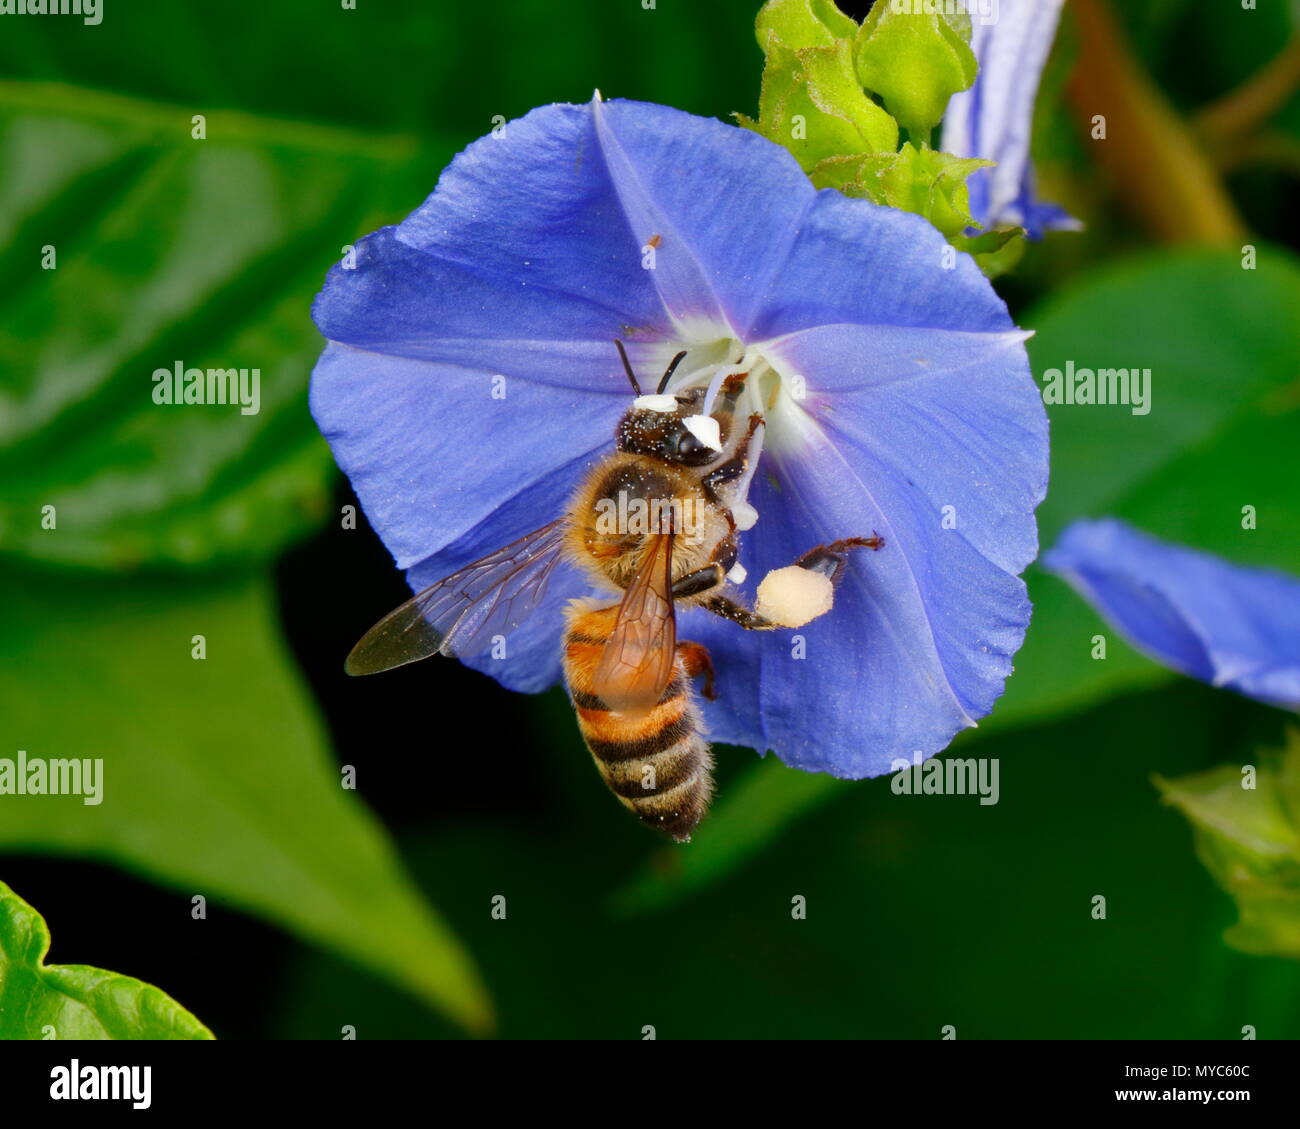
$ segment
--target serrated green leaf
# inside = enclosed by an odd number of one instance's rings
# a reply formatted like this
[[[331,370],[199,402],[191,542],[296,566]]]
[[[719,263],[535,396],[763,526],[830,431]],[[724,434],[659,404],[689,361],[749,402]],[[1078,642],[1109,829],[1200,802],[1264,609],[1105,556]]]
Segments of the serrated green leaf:
[[[114,1039],[211,1040],[213,1034],[187,1010],[158,989],[133,978],[82,965],[51,966],[44,963],[50,947],[50,934],[42,917],[0,881],[0,1040],[95,1040]]]
[[[943,116],[952,95],[973,85],[979,65],[969,45],[970,24],[941,14],[895,7],[888,3],[877,3],[863,22],[857,36],[854,52],[858,77],[862,85],[882,98],[886,107],[915,143],[924,143]]]
[[[274,595],[263,577],[210,583],[159,578],[145,584],[93,578],[77,582],[0,571],[0,601],[7,609],[0,631],[0,709],[4,757],[101,759],[101,802],[86,805],[80,795],[0,794],[0,850],[63,853],[111,862],[192,896],[206,897],[209,915],[234,910],[253,913],[360,963],[478,1032],[490,1025],[490,1006],[468,955],[407,876],[386,834],[332,762],[318,721],[278,638]],[[203,635],[204,659],[192,658],[195,635]]]
[[[808,171],[821,161],[837,155],[894,151],[899,137],[894,119],[864,93],[855,73],[851,35],[857,27],[848,17],[833,18],[826,14],[834,6],[807,0],[773,0],[760,12],[756,27],[759,42],[766,56],[757,123],[737,114],[741,123],[789,150]]]
[[[1236,948],[1255,954],[1300,958],[1300,825],[1293,787],[1300,776],[1300,734],[1292,732],[1286,749],[1278,756],[1264,754],[1256,766],[1252,788],[1241,766],[1226,765],[1175,780],[1155,779],[1166,802],[1180,809],[1195,829],[1198,855],[1221,887],[1235,899],[1241,919],[1225,933],[1225,940]]]

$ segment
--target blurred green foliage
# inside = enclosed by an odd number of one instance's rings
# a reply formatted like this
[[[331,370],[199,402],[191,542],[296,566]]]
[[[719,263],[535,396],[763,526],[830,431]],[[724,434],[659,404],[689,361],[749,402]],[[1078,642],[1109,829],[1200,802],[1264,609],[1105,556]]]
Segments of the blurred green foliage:
[[[610,913],[608,895],[649,852],[660,871],[693,864],[693,847],[717,853],[704,823],[688,849],[665,846],[649,851],[571,742],[572,718],[557,694],[539,708],[560,735],[546,769],[554,783],[545,812],[532,821],[485,820],[432,827],[409,840],[413,867],[436,887],[456,929],[479,959],[500,1012],[501,1030],[519,1038],[642,1038],[643,1025],[654,1025],[658,1038],[939,1038],[944,1024],[956,1025],[958,1038],[1240,1038],[1243,1025],[1256,1025],[1259,1038],[1300,1038],[1300,963],[1233,952],[1220,939],[1234,909],[1196,859],[1185,823],[1158,801],[1149,773],[1176,775],[1219,761],[1228,747],[1277,739],[1278,714],[1185,680],[1158,691],[1120,696],[1095,709],[990,741],[977,754],[1001,758],[1001,801],[983,808],[975,796],[895,796],[887,778],[838,787],[832,802],[791,826],[748,866],[672,906],[632,917]],[[307,1038],[334,1037],[340,1022],[356,1023],[359,1038],[444,1036],[449,1029],[333,960],[312,955],[287,986],[275,1034]],[[728,796],[752,753],[720,748],[720,793]],[[489,920],[487,894],[507,897],[507,920]],[[1107,919],[1093,920],[1091,898],[1107,897]],[[806,898],[806,920],[792,917],[794,896]],[[793,779],[794,770],[763,765]]]
[[[328,518],[336,475],[306,413],[305,383],[320,342],[307,316],[311,297],[345,245],[416,206],[453,153],[493,124],[549,101],[632,96],[718,117],[757,112],[763,57],[753,42],[756,4],[516,0],[505,20],[495,6],[361,0],[354,11],[328,0],[231,1],[109,3],[103,25],[9,19],[0,46],[0,562],[0,711],[7,745],[36,755],[104,755],[110,801],[0,807],[0,849],[101,859],[176,889],[179,914],[196,893],[273,922],[303,938],[281,1000],[248,1000],[266,1034],[335,1038],[345,1022],[365,1037],[446,1035],[487,1026],[491,993],[502,1033],[519,1037],[683,1035],[936,1037],[946,1023],[961,1036],[1236,1037],[1250,1023],[1265,1037],[1300,1036],[1300,965],[1232,952],[1220,940],[1233,908],[1195,859],[1186,827],[1158,802],[1149,775],[1186,776],[1281,741],[1278,712],[1169,677],[1113,640],[1105,663],[1088,654],[1100,622],[1058,581],[1031,573],[1035,620],[1004,703],[952,753],[1000,758],[1003,799],[894,796],[886,779],[847,785],[723,748],[718,809],[687,850],[660,847],[608,800],[557,691],[536,702],[545,786],[529,818],[452,820],[391,836],[340,779],[319,719],[279,635],[270,569],[277,556]],[[1045,195],[1087,219],[1090,231],[1034,244],[1005,286],[1038,371],[1065,363],[1152,367],[1153,411],[1052,409],[1056,456],[1043,539],[1075,516],[1120,513],[1156,534],[1300,572],[1294,491],[1280,471],[1294,447],[1300,284],[1289,253],[1263,251],[1253,272],[1234,253],[1154,253],[1095,167],[1062,98],[1071,46],[1067,24],[1036,123]],[[1191,113],[1258,70],[1291,27],[1283,4],[1202,20],[1197,0],[1144,0],[1119,6],[1139,52],[1180,109]],[[149,374],[180,359],[195,366],[257,365],[262,371],[262,412],[154,407]],[[1232,189],[1262,239],[1294,244],[1287,166],[1258,157],[1232,168]],[[1300,104],[1293,97],[1269,127],[1297,144]],[[200,936],[187,963],[259,955],[204,952]],[[1259,507],[1258,529],[1241,530],[1243,503]],[[40,505],[56,506],[58,529],[41,529]],[[44,245],[57,247],[58,270],[40,270]],[[488,915],[495,894],[509,901],[505,922]],[[207,659],[190,659],[193,635],[206,636]],[[1094,895],[1109,899],[1106,921],[1089,914]],[[194,114],[205,115],[207,140],[190,138]],[[807,898],[807,921],[790,916],[794,896]],[[125,909],[114,928],[145,930]]]
[[[83,606],[69,616],[66,581],[26,575],[21,599],[11,600],[0,640],[0,664],[9,674],[0,684],[0,709],[9,739],[19,741],[30,757],[94,757],[104,759],[102,802],[88,807],[78,795],[5,800],[0,845],[109,860],[213,903],[254,913],[361,961],[479,1030],[489,1026],[489,1008],[467,956],[414,889],[375,818],[340,783],[325,737],[276,635],[274,606],[265,581],[257,577],[195,585],[178,578],[156,578],[146,585],[83,579],[77,583]],[[203,632],[207,658],[190,659],[193,631]]]
[[[1167,802],[1181,810],[1195,827],[1198,854],[1218,882],[1236,901],[1241,919],[1226,932],[1225,939],[1236,948],[1249,953],[1300,958],[1300,732],[1292,730],[1282,752],[1265,751],[1260,764],[1226,765],[1176,780],[1157,780]]]

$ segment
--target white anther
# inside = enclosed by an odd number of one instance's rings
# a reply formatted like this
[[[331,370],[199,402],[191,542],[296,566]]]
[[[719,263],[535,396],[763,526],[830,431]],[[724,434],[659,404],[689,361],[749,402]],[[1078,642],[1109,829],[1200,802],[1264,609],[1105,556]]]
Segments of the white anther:
[[[727,574],[727,580],[734,584],[738,585],[743,583],[747,577],[747,570],[738,561]]]
[[[668,413],[676,411],[679,405],[675,396],[663,394],[659,395],[652,394],[638,397],[634,400],[633,406],[634,410],[645,410],[663,413]]]
[[[683,422],[690,432],[703,444],[712,450],[721,451],[722,446],[719,422],[711,416],[699,415],[687,417]]]

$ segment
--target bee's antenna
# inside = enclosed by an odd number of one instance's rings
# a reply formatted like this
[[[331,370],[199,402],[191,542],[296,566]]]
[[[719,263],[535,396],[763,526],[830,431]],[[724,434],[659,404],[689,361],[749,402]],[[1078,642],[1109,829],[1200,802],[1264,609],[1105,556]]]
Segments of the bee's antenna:
[[[624,346],[623,342],[616,338],[614,342],[620,354],[626,373],[631,384],[638,397],[642,395],[641,389],[633,371]]]
[[[673,357],[662,378],[657,389],[657,394],[663,395],[668,383],[678,366],[688,353],[685,349]]]

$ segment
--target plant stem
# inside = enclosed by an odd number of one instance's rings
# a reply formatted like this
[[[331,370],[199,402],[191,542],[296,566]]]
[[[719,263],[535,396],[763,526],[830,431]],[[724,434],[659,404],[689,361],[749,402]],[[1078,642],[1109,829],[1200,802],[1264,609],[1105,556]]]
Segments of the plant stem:
[[[1095,140],[1097,159],[1111,175],[1116,192],[1147,229],[1158,238],[1170,242],[1194,242],[1239,246],[1246,240],[1246,229],[1207,155],[1132,54],[1107,0],[1073,0],[1072,6],[1079,31],[1080,55],[1068,87],[1069,99],[1086,132],[1091,136],[1097,114],[1105,120],[1105,138]]]
[[[1238,88],[1201,110],[1195,118],[1195,127],[1208,144],[1230,143],[1255,130],[1283,106],[1300,84],[1300,33],[1296,33],[1279,54]]]

